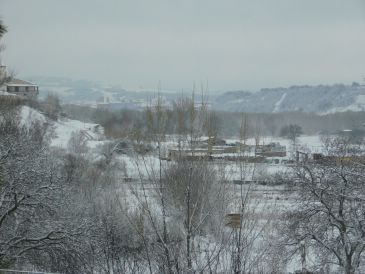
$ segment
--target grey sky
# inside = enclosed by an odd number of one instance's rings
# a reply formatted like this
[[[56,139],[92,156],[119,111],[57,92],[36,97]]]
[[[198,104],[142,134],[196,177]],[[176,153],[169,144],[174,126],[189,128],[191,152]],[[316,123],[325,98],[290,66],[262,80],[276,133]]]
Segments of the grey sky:
[[[163,88],[178,90],[189,87],[196,83],[209,81],[210,90],[255,89],[263,87],[288,86],[294,84],[313,84],[361,81],[365,74],[365,0],[179,0],[0,0],[0,15],[9,29],[3,40],[7,47],[3,54],[3,60],[21,76],[40,75],[80,78],[119,84],[128,89],[156,87],[160,79]]]

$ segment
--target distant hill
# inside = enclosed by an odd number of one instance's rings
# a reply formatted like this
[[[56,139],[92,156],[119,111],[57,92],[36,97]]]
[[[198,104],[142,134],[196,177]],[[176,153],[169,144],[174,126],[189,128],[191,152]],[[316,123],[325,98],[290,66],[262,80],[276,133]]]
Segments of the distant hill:
[[[266,88],[256,92],[246,91],[229,91],[221,93],[209,93],[209,105],[216,110],[228,111],[261,112],[270,113],[296,111],[311,112],[323,114],[330,113],[348,111],[361,111],[365,110],[365,86],[357,83],[350,85],[339,84],[331,85],[305,86],[292,86],[288,88]],[[152,90],[128,91],[120,87],[108,87],[91,81],[79,80],[74,80],[66,78],[48,77],[38,77],[30,79],[40,86],[40,95],[44,97],[48,93],[52,93],[57,94],[64,103],[76,103],[96,106],[98,104],[109,104],[112,109],[127,107],[137,109],[143,109],[152,98],[156,96],[157,92]],[[162,97],[165,105],[172,105],[172,101],[181,96],[181,93],[176,93],[169,91],[162,91],[159,93]],[[190,91],[185,95],[190,96]]]
[[[101,105],[110,109],[119,109],[126,108],[139,110],[143,109],[146,105],[156,97],[158,91],[145,89],[146,90],[132,91],[126,90],[118,86],[108,86],[96,82],[85,80],[76,80],[60,77],[32,77],[28,79],[39,85],[40,98],[45,98],[49,94],[55,94],[60,98],[62,103],[70,103],[94,106]],[[169,105],[173,102],[172,101],[179,97],[179,93],[168,91],[162,91],[158,93],[164,98],[164,104]]]
[[[312,112],[325,114],[326,113],[340,112],[349,110],[354,111],[360,111],[365,110],[365,87],[355,83],[349,86],[341,84],[331,85],[307,86],[293,86],[289,88],[282,88],[262,89],[258,92],[238,91],[234,91],[226,92],[216,97],[212,105],[214,109],[220,110],[231,111],[258,112],[265,112],[269,113],[295,111]]]

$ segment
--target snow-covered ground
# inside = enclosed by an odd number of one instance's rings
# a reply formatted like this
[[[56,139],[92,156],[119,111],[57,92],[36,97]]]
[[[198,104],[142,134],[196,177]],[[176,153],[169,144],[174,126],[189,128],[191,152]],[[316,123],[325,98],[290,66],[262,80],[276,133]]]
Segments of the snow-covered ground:
[[[138,206],[138,200],[135,193],[148,196],[149,204],[156,215],[160,210],[158,204],[153,203],[153,187],[155,187],[151,182],[151,178],[160,176],[158,172],[160,163],[166,168],[171,162],[160,160],[157,155],[153,153],[143,157],[135,155],[117,154],[114,155],[115,159],[125,166],[125,173],[121,172],[117,180],[123,181],[123,177],[135,179],[129,184],[124,184],[114,191],[121,193],[120,198],[125,200],[126,204],[130,210],[135,210]],[[264,222],[280,215],[286,207],[292,206],[295,202],[295,199],[285,186],[275,186],[251,184],[238,185],[230,183],[226,185],[230,192],[232,199],[228,208],[232,212],[236,212],[239,201],[241,192],[250,194],[250,206],[255,214],[254,216]],[[53,136],[51,142],[51,146],[60,148],[67,149],[69,141],[74,133],[81,132],[87,137],[87,145],[91,148],[89,154],[92,158],[103,157],[99,146],[111,141],[106,140],[99,125],[91,123],[85,123],[80,121],[67,119],[62,119],[52,123]],[[244,170],[240,163],[224,161],[213,161],[208,163],[213,165],[217,172],[223,172],[227,181],[241,180],[243,174],[245,180],[259,180],[264,177],[273,175],[279,172],[285,172],[289,167],[281,165],[262,163],[255,164],[251,163],[244,164]],[[43,122],[47,122],[47,118],[42,114],[35,110],[25,106],[20,111],[22,123],[26,124],[36,120]],[[298,138],[298,145],[305,146],[312,149],[321,149],[321,142],[319,136],[303,136]],[[273,142],[277,142],[289,148],[291,145],[289,140],[281,138],[265,137],[259,143],[266,144]],[[163,146],[164,149],[176,145],[174,138],[170,138]],[[255,139],[248,139],[247,144],[255,144]],[[227,142],[235,143],[239,139],[231,139]]]
[[[19,113],[20,117],[20,124],[26,126],[31,124],[34,122],[38,122],[43,123],[47,120],[45,116],[38,111],[34,109],[27,106],[22,106]]]
[[[98,124],[89,123],[85,123],[77,120],[63,119],[58,121],[53,124],[54,134],[54,138],[52,138],[51,145],[52,146],[60,148],[67,148],[68,143],[73,133],[83,132],[87,138],[89,147],[94,147],[102,143],[103,135],[98,132]]]
[[[51,141],[50,145],[53,147],[67,149],[68,144],[71,137],[73,133],[81,132],[85,137],[87,141],[87,146],[92,149],[106,142],[102,127],[100,125],[93,123],[85,123],[77,120],[73,120],[65,118],[54,121],[50,120],[43,114],[37,110],[27,106],[22,106],[19,111],[20,119],[20,124],[26,126],[31,126],[35,122],[46,123],[50,123],[51,137]]]

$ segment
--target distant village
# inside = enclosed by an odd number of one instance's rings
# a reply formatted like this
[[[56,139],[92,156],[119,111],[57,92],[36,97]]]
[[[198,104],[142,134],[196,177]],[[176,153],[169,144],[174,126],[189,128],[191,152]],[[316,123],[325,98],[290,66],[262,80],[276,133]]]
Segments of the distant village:
[[[283,158],[287,156],[286,147],[274,142],[266,145],[248,145],[238,141],[232,142],[228,142],[220,138],[209,138],[207,137],[193,142],[190,148],[179,148],[177,147],[169,148],[165,159],[172,160],[180,159],[197,160],[203,158],[211,160],[223,160],[232,161],[243,160],[247,162],[258,163],[262,163],[270,159],[275,160],[279,163],[280,162],[279,158]]]

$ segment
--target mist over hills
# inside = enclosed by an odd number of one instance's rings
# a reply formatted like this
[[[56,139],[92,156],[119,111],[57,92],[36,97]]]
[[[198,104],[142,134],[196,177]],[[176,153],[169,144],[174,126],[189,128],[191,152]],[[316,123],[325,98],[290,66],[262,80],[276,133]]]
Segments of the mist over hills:
[[[214,110],[227,111],[260,112],[266,113],[287,112],[293,111],[312,112],[322,114],[347,111],[361,111],[365,110],[365,86],[355,82],[351,85],[337,84],[332,85],[302,86],[292,86],[288,88],[265,88],[255,92],[241,90],[207,94],[209,104]],[[101,105],[108,106],[113,109],[123,108],[142,109],[152,98],[157,96],[157,90],[149,89],[134,91],[126,90],[121,87],[115,86],[108,86],[91,81],[83,80],[74,80],[66,78],[54,77],[34,77],[29,79],[36,83],[40,86],[40,96],[43,97],[50,93],[58,95],[63,103],[73,103],[96,106]],[[174,92],[162,90],[159,93],[162,98],[165,105],[172,105],[173,101],[183,94],[180,92]],[[191,91],[187,91],[182,95],[187,96],[191,96]],[[201,99],[197,91],[197,102]]]

